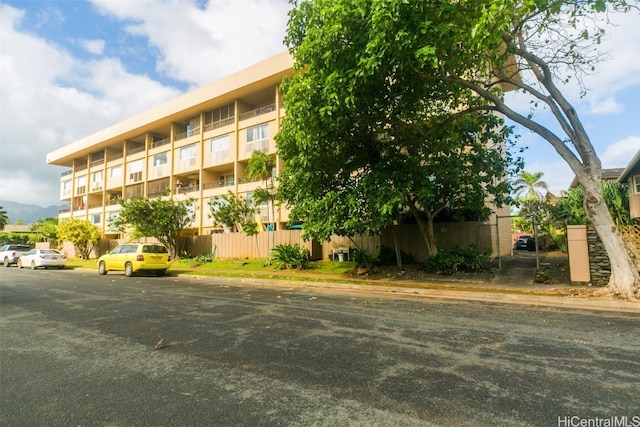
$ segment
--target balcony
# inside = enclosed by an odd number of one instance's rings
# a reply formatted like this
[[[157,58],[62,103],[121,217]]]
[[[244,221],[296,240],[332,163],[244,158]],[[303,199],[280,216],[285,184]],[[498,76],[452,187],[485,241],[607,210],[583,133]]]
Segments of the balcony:
[[[170,144],[170,138],[166,138],[152,142],[151,147],[152,149],[160,147],[164,145]]]
[[[96,166],[104,165],[104,159],[99,159],[94,161],[93,160],[90,164],[90,167],[93,168],[98,167]]]
[[[191,136],[198,135],[200,134],[200,127],[196,127],[198,128],[189,129],[183,132],[178,133],[174,136],[176,141],[187,138]]]
[[[262,115],[272,112],[276,110],[276,106],[275,103],[273,103],[244,113],[240,115],[240,120],[243,120]]]
[[[176,187],[176,194],[185,194],[191,192],[198,191],[199,189],[199,185],[200,184],[190,183],[186,185],[180,185]]]
[[[119,153],[111,155],[107,158],[108,162],[109,162],[121,159],[123,158],[123,153]]]
[[[229,118],[210,123],[205,124],[204,128],[205,132],[213,130],[222,127],[233,124],[235,121],[235,117],[231,117]]]
[[[73,172],[73,170],[68,170],[66,171],[61,173],[61,177],[67,176],[72,174]]]
[[[130,155],[142,152],[146,151],[145,150],[145,146],[140,146],[138,147],[137,147],[127,150],[127,155]]]

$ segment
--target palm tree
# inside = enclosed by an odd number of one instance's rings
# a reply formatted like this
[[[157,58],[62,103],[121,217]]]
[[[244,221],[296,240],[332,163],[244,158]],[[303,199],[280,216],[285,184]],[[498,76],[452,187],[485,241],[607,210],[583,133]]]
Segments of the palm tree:
[[[4,209],[4,207],[0,206],[0,230],[3,230],[8,223],[9,225],[9,219],[7,215],[7,213]]]
[[[543,194],[539,189],[548,190],[548,186],[546,182],[540,180],[545,173],[541,172],[529,173],[523,170],[513,182],[513,188],[516,198],[521,196],[523,193],[525,198],[543,198]]]

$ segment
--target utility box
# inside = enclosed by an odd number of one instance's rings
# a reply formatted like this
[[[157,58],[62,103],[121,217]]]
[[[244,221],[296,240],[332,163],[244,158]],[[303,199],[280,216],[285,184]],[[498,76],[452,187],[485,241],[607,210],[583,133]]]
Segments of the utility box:
[[[572,284],[586,284],[591,283],[589,253],[587,239],[587,227],[583,225],[567,226],[567,245],[570,275],[570,280]]]

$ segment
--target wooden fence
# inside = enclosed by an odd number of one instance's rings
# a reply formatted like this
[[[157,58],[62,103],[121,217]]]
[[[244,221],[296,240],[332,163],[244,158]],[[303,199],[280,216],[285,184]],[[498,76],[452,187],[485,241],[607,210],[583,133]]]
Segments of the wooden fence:
[[[266,258],[273,247],[280,244],[298,244],[309,251],[312,260],[328,259],[335,248],[357,248],[373,255],[380,245],[393,248],[397,245],[400,250],[413,256],[416,261],[423,262],[427,257],[424,243],[417,225],[413,224],[405,224],[391,227],[378,236],[357,235],[351,238],[335,236],[328,242],[321,243],[311,240],[305,242],[302,238],[303,230],[282,230],[260,233],[255,236],[248,236],[243,233],[215,233],[211,235],[184,237],[182,256],[195,256],[211,254],[219,258]],[[495,227],[482,223],[474,222],[436,223],[435,233],[438,246],[447,249],[456,245],[464,247],[474,244],[481,250],[492,248],[495,237]],[[99,256],[125,241],[121,240],[101,240],[93,251],[92,256]],[[139,241],[155,241],[155,239],[143,239]],[[510,235],[504,237],[510,240]]]

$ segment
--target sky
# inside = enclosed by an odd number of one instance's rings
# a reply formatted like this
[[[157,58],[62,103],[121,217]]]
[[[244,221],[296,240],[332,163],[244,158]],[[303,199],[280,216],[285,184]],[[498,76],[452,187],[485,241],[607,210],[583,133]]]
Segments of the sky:
[[[289,1],[285,0],[85,0],[0,0],[0,200],[45,206],[62,204],[59,200],[59,177],[67,169],[46,164],[46,154],[86,136],[283,51]],[[625,168],[640,147],[640,13],[612,16],[613,25],[607,27],[607,36],[601,47],[608,57],[597,65],[597,72],[584,78],[588,91],[582,99],[574,83],[563,88],[585,125],[604,168]],[[526,130],[519,130],[519,145],[528,147],[523,154],[526,172],[544,172],[543,178],[552,190],[567,189],[574,176],[568,166],[545,140]],[[553,126],[548,112],[538,111],[535,119]],[[513,98],[512,102],[524,111],[529,108],[521,99]]]

